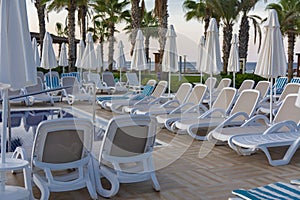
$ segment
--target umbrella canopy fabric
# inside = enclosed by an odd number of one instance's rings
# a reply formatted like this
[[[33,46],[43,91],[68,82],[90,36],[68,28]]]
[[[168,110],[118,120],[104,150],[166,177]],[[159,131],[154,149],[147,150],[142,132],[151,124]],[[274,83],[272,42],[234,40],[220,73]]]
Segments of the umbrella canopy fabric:
[[[43,41],[42,55],[41,62],[41,67],[45,69],[50,69],[50,70],[57,67],[58,65],[55,55],[52,42],[52,39],[49,33],[47,32],[46,31]]]
[[[166,42],[163,56],[162,61],[162,71],[167,72],[169,72],[169,80],[168,93],[170,97],[171,77],[171,72],[177,72],[178,70],[178,56],[177,51],[176,38],[177,36],[174,29],[173,25],[170,25],[169,29],[167,30],[166,37]]]
[[[280,25],[278,21],[277,11],[271,9],[269,15],[265,25],[265,35],[262,47],[259,54],[259,58],[255,70],[255,74],[256,74],[265,78],[275,78],[279,76],[286,76],[286,70],[287,62],[284,50],[282,35],[280,29]]]
[[[136,39],[135,45],[132,58],[131,67],[132,70],[144,70],[147,68],[145,52],[144,47],[144,37],[141,30],[138,30],[137,34]]]
[[[126,61],[124,53],[124,46],[122,41],[120,39],[118,46],[118,53],[117,57],[118,55],[116,62],[116,66],[120,71],[120,82],[122,82],[121,75],[123,66],[124,67],[126,67]]]
[[[80,66],[80,65],[82,58],[85,48],[85,46],[83,40],[80,40],[79,44],[77,44],[77,53],[78,51],[75,65],[76,67]]]
[[[220,45],[219,40],[218,29],[216,21],[214,18],[211,18],[207,32],[206,39],[205,48],[205,52],[206,56],[204,57],[203,64],[203,72],[209,74],[218,74],[220,73],[222,64],[221,65],[221,60]]]
[[[92,38],[92,34],[89,32],[87,35],[86,46],[83,54],[82,59],[79,66],[78,67],[89,70],[96,70],[97,68],[97,62],[96,57],[93,40]]]
[[[217,24],[215,18],[211,18],[207,32],[206,38],[205,49],[205,56],[203,62],[203,72],[211,75],[210,76],[211,78],[213,74],[219,74],[221,70],[221,62],[220,45],[219,40],[218,29]],[[212,91],[210,91],[210,101],[209,105],[211,109],[212,99]],[[212,88],[212,86],[209,87]]]
[[[36,38],[33,38],[32,41],[32,45],[34,56],[34,58],[35,66],[38,67],[40,66],[40,57],[37,44]]]
[[[100,72],[101,68],[103,68],[103,64],[102,53],[101,46],[99,43],[96,48],[96,58],[97,62],[96,62],[97,64],[96,69],[97,67],[97,72]]]
[[[65,43],[62,43],[60,55],[58,65],[61,66],[68,66],[67,50],[66,45]]]
[[[0,3],[0,73],[0,87],[2,90],[3,99],[2,106],[2,120],[1,143],[1,162],[2,164],[6,163],[6,139],[9,109],[8,102],[8,88],[19,89],[29,85],[33,85],[36,84],[37,76],[37,69],[34,63],[34,55],[31,43],[30,34],[28,24],[26,4],[25,0],[1,0]],[[0,186],[1,196],[9,199],[8,195],[14,195],[14,198],[23,199],[25,198],[24,190],[17,187],[5,187],[5,181],[1,181]],[[5,175],[5,171],[1,171],[0,176],[2,180],[6,180]],[[15,161],[10,159],[10,164],[4,167],[6,168],[14,165]],[[31,189],[30,181],[27,181],[27,187]]]
[[[287,61],[285,55],[282,35],[280,29],[280,25],[278,19],[277,12],[273,9],[271,9],[267,20],[265,26],[265,35],[263,44],[261,49],[259,53],[259,58],[255,70],[255,74],[259,75],[265,78],[271,78],[271,87],[273,84],[273,78],[280,76],[285,76],[286,72]],[[270,122],[272,122],[272,105],[273,97],[272,90],[270,90]]]
[[[232,72],[238,72],[240,69],[239,57],[238,46],[238,41],[237,34],[234,34],[232,39],[231,42],[231,46],[229,58],[228,62],[228,66],[227,71]]]
[[[18,1],[4,1],[2,0],[0,10],[0,54],[0,82],[11,85],[11,88],[15,89],[19,89],[24,87],[24,86],[36,84],[37,70],[34,63],[34,55],[31,43],[30,33],[29,32],[27,15],[26,4],[24,0]]]
[[[239,71],[240,69],[239,57],[238,46],[238,41],[237,34],[234,34],[231,43],[231,47],[229,57],[227,69],[228,72],[233,72],[233,87],[235,87],[235,73]]]
[[[117,57],[118,55],[116,62],[116,67],[119,69],[123,68],[121,67],[126,67],[126,61],[124,51],[124,46],[122,41],[120,39],[118,46],[118,53]]]
[[[205,55],[205,37],[203,36],[201,36],[200,41],[198,45],[198,53],[197,58],[196,69],[201,73],[200,76],[200,81],[202,84],[202,78],[203,66],[203,62]]]
[[[131,70],[138,70],[139,72],[139,82],[141,86],[141,70],[143,70],[147,69],[147,65],[145,52],[144,47],[144,37],[141,30],[138,30],[135,43],[132,59],[131,64]]]
[[[178,65],[178,55],[177,51],[176,38],[177,36],[174,29],[173,25],[170,25],[169,29],[167,30],[166,37],[166,41],[163,58],[162,61],[162,71],[167,72],[176,72],[179,70]]]

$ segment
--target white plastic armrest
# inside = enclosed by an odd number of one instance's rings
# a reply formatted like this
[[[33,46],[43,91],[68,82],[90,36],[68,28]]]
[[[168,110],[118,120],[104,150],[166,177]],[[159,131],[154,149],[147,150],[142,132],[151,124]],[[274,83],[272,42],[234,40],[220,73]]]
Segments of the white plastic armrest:
[[[278,132],[281,128],[285,127],[289,129],[289,133],[290,132],[298,131],[298,127],[296,123],[295,122],[290,120],[285,120],[287,121],[280,122],[273,125],[266,130],[263,134],[263,135],[270,134],[276,132]]]
[[[185,103],[176,108],[170,112],[170,114],[179,113],[177,112],[182,112],[182,110],[185,110],[183,108],[190,106],[190,108],[195,106],[193,106],[194,104],[190,102],[187,103]]]
[[[167,107],[171,105],[173,103],[179,104],[178,105],[179,107],[180,104],[178,100],[170,100],[161,105],[161,107]]]
[[[224,109],[219,108],[216,108],[209,110],[197,118],[206,118],[211,116],[212,114],[217,113],[219,112],[221,115],[225,117],[226,115],[226,113]]]
[[[252,117],[248,120],[242,125],[240,126],[243,127],[248,126],[259,125],[257,124],[261,125],[262,124],[257,121],[259,120],[263,120],[263,121],[267,126],[270,122],[269,119],[264,115],[256,115]]]
[[[144,104],[148,104],[149,102],[153,102],[151,101],[157,99],[153,96],[148,96],[144,98],[135,103],[134,105]]]

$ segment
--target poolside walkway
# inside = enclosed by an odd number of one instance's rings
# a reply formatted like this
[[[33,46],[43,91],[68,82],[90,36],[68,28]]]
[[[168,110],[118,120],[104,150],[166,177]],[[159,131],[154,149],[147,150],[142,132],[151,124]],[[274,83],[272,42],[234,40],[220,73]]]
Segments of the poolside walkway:
[[[161,192],[156,192],[152,189],[150,181],[140,183],[122,184],[118,194],[111,199],[167,199],[174,200],[189,199],[193,200],[206,199],[228,199],[228,197],[233,197],[231,190],[239,188],[251,188],[267,184],[271,182],[280,181],[287,182],[292,179],[300,178],[300,150],[297,151],[289,165],[277,167],[270,166],[264,154],[259,152],[251,156],[239,156],[227,146],[214,146],[210,152],[210,146],[208,142],[194,141],[189,135],[176,135],[163,129],[158,132],[157,138],[162,145],[155,147],[154,156],[154,160],[157,171],[157,177],[161,186]],[[60,200],[61,199],[90,199],[86,188],[78,191],[58,193],[51,193],[50,199]],[[8,184],[19,185],[23,184],[23,177],[21,174],[13,175],[8,173]],[[97,105],[96,115],[109,120],[113,115],[112,113],[101,109]],[[91,105],[87,103],[74,103],[74,108],[83,110],[88,113],[91,113]],[[272,150],[274,156],[280,156],[285,149],[283,148],[277,148]],[[68,107],[67,103],[56,103],[56,106]],[[34,193],[37,198],[39,194],[38,189],[34,186]],[[208,153],[206,157],[200,158],[199,155],[203,156]],[[35,107],[39,107],[38,103]],[[100,197],[98,199],[105,199]]]

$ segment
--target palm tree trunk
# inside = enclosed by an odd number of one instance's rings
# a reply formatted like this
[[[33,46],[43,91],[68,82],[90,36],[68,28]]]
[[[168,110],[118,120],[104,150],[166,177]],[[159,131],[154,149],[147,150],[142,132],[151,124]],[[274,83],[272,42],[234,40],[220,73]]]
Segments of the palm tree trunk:
[[[35,2],[35,6],[37,10],[39,23],[39,35],[40,51],[40,55],[42,56],[43,39],[46,31],[45,24],[45,9],[46,5],[44,4],[42,4],[41,0],[36,0]]]
[[[231,23],[230,25],[226,25],[223,29],[223,33],[224,37],[223,42],[223,72],[226,73],[227,73],[227,68],[228,62],[230,51],[232,35],[233,26]]]
[[[103,42],[101,42],[100,45],[101,53],[102,63],[104,63],[103,60],[104,54],[103,49],[104,51]],[[100,73],[102,73],[104,71],[103,68],[103,64],[100,69]]]
[[[131,11],[132,25],[131,42],[131,47],[130,54],[132,55],[133,53],[135,42],[137,31],[140,27],[141,19],[141,10],[139,6],[140,0],[131,0]]]
[[[88,8],[84,5],[80,7],[81,11],[81,37],[84,42],[85,42],[86,38],[86,34],[87,28],[86,23],[87,9]]]
[[[244,10],[243,15],[241,21],[239,33],[239,57],[245,59],[245,62],[247,62],[248,49],[249,37],[249,29],[250,31],[249,21],[247,15],[247,14]]]
[[[68,9],[68,34],[69,52],[69,59],[68,57],[69,65],[69,71],[75,71],[75,67],[74,69],[75,63],[75,26],[75,18],[76,4],[76,0],[69,0]]]
[[[113,63],[114,47],[114,37],[115,27],[113,23],[111,23],[109,27],[109,48],[108,61],[109,71],[112,71],[113,69]]]
[[[145,38],[145,51],[147,62],[149,61],[149,49],[150,39],[150,35],[147,35]]]
[[[155,10],[154,8],[155,14],[158,18],[159,26],[158,30],[160,49],[160,64],[162,63],[163,51],[164,51],[165,43],[166,39],[165,36],[168,26],[168,8],[167,10],[168,5],[167,4],[168,0],[155,0]]]
[[[293,62],[294,54],[295,38],[295,34],[293,32],[289,32],[288,35],[288,78],[290,81],[293,76]]]

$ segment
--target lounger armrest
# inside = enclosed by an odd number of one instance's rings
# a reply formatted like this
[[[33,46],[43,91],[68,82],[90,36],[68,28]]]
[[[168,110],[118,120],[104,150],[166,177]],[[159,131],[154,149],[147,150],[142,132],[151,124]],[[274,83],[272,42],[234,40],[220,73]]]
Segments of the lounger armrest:
[[[216,108],[209,110],[197,118],[207,118],[212,116],[212,114],[219,113],[222,115],[220,116],[226,116],[226,111],[223,109],[219,108]]]
[[[141,99],[145,98],[145,95],[143,94],[134,94],[136,95],[132,95],[129,99],[129,101],[132,100]],[[128,96],[129,96],[129,95],[128,94]]]
[[[157,98],[150,102],[149,105],[153,105],[162,101],[163,100],[165,99],[161,97],[160,97],[158,98]]]
[[[266,102],[270,100],[270,96],[267,96],[265,97],[259,101],[258,105],[262,103]]]
[[[195,105],[183,112],[184,113],[194,113],[196,112],[201,113],[201,109],[203,111],[202,113],[209,111],[208,110],[208,108],[202,104],[197,104],[199,105]]]
[[[235,113],[227,118],[222,124],[224,125],[222,126],[226,126],[231,124],[230,122],[234,121],[236,118],[237,120],[237,118],[242,116],[244,119],[244,120],[248,120],[249,118],[248,114],[244,112],[239,112]]]
[[[269,125],[270,123],[269,119],[264,115],[256,115],[252,117],[248,120],[242,125],[241,126],[241,127],[250,126],[257,125],[261,125],[261,123],[257,122],[262,120],[265,124],[265,125]]]
[[[161,105],[161,107],[166,107],[171,106],[169,105],[176,103],[174,104],[178,104],[178,106],[180,106],[180,102],[177,100],[170,100]]]
[[[35,159],[32,161],[34,165],[35,166],[42,169],[48,168],[52,170],[58,170],[71,169],[75,167],[73,166],[77,166],[77,167],[86,165],[90,160],[90,158],[91,157],[87,156],[83,158],[82,159],[67,163],[57,164],[47,163],[38,161]]]
[[[176,108],[172,111],[169,113],[171,114],[183,112],[181,111],[185,109],[182,109],[189,106],[191,107],[195,107],[193,106],[194,104],[190,102],[186,103],[185,103]]]
[[[281,129],[285,127],[286,128],[288,128],[288,132],[291,132],[298,131],[298,127],[296,123],[295,122],[290,120],[285,120],[287,121],[283,121],[275,124],[268,128],[263,134],[264,135],[278,132]]]
[[[134,105],[145,104],[147,104],[153,100],[156,99],[154,96],[148,96],[144,98],[135,103]]]

